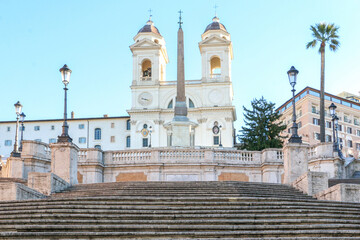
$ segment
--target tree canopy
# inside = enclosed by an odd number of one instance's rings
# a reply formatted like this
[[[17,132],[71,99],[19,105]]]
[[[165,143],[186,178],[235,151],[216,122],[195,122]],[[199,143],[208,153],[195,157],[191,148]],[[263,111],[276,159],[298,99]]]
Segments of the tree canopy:
[[[251,103],[251,110],[243,106],[244,114],[244,120],[245,124],[239,132],[238,138],[240,142],[240,149],[252,150],[256,150],[260,151],[266,148],[281,148],[283,144],[283,137],[279,134],[287,127],[278,121],[281,116],[279,112],[275,111],[275,104],[271,102],[267,102],[267,100],[262,97],[259,99],[254,99]]]

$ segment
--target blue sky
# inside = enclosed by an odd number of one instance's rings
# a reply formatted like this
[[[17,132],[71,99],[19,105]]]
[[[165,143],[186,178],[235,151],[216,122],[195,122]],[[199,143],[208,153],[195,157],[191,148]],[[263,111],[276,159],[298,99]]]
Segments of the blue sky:
[[[335,94],[345,90],[356,94],[360,89],[360,49],[359,45],[360,33],[360,0],[246,0],[152,1],[88,0],[59,1],[40,0],[0,0],[0,121],[16,119],[13,104],[20,99],[28,119],[39,119],[62,118],[63,110],[63,92],[59,69],[66,63],[73,71],[69,88],[69,112],[74,111],[76,117],[97,117],[107,114],[111,116],[123,116],[131,106],[130,86],[132,79],[132,59],[129,47],[133,42],[133,38],[149,17],[148,9],[151,8],[155,25],[165,39],[170,62],[167,66],[167,80],[176,80],[176,42],[179,8],[183,11],[183,28],[185,36],[185,74],[187,80],[201,79],[201,61],[198,45],[204,30],[214,15],[214,4],[218,5],[218,16],[229,32],[233,41],[234,59],[232,63],[232,78],[234,89],[234,104],[237,109],[238,120],[234,126],[239,130],[243,119],[242,105],[249,106],[252,99],[263,96],[278,106],[291,97],[291,92],[286,73],[293,64],[299,71],[297,91],[309,86],[319,89],[320,83],[320,56],[315,49],[305,50],[305,44],[312,39],[309,26],[323,21],[333,23],[341,27],[339,31],[341,46],[337,52],[326,51],[326,91]]]

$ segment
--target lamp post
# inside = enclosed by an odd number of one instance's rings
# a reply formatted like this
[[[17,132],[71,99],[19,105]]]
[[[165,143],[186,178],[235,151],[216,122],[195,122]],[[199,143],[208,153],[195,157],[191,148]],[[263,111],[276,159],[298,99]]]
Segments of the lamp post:
[[[14,104],[15,108],[15,111],[17,116],[16,120],[16,131],[15,136],[14,149],[11,154],[12,157],[20,157],[21,155],[18,150],[18,137],[19,121],[19,117],[21,113],[22,107],[22,106],[19,101],[18,102]]]
[[[332,115],[333,133],[333,151],[335,152],[339,151],[338,144],[337,130],[338,124],[338,118],[335,111],[337,107],[336,106],[334,103],[330,103],[332,104],[329,106],[329,110],[331,117]]]
[[[59,70],[60,72],[62,77],[62,81],[65,87],[64,88],[65,93],[64,100],[64,120],[62,128],[62,132],[61,136],[58,136],[58,142],[72,142],[72,140],[68,134],[67,114],[67,89],[68,91],[67,85],[69,84],[71,72],[72,72],[68,67],[66,64]]]
[[[149,126],[149,148],[151,148],[151,140],[152,130],[152,126]]]
[[[21,127],[21,135],[20,144],[19,151],[22,152],[22,151],[23,143],[22,145],[23,137],[24,125],[24,121],[26,116],[23,111],[20,115]]]
[[[219,147],[220,147],[224,146],[222,144],[221,134],[222,130],[222,125],[220,125],[219,128]]]
[[[298,72],[299,73],[298,69],[297,71],[293,65],[287,73],[288,74],[289,82],[292,87],[293,99],[292,98],[293,112],[293,124],[291,128],[292,132],[292,135],[289,140],[289,143],[302,143],[301,137],[300,136],[299,137],[297,132],[298,128],[296,122],[296,118],[295,99],[295,90],[294,88],[296,84],[297,76]]]

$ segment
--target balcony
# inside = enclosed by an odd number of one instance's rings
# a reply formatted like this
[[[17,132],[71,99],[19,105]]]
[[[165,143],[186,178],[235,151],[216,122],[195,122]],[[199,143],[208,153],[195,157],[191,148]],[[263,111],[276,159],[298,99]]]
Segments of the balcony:
[[[211,74],[210,76],[210,80],[215,81],[219,81],[221,78],[221,74]]]
[[[145,77],[141,77],[139,78],[143,81],[151,81],[152,79],[152,78],[147,76]]]

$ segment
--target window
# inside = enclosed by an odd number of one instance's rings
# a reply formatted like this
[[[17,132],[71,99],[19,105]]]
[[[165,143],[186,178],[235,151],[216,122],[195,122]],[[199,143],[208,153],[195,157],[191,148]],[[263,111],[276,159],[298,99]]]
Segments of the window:
[[[352,140],[347,140],[347,145],[349,148],[353,147]]]
[[[110,142],[114,143],[115,141],[115,136],[111,136],[110,138]]]
[[[94,134],[94,139],[97,140],[101,140],[101,129],[100,128],[96,128]]]
[[[333,136],[329,135],[324,136],[327,138],[325,138],[326,142],[332,142],[332,137]]]
[[[148,147],[148,138],[143,138],[142,141],[142,146],[144,147]]]
[[[36,142],[41,142],[41,139],[35,139]]]
[[[142,65],[142,80],[151,80],[152,73],[151,66],[151,61],[147,59],[143,61],[141,67]]]
[[[317,118],[313,118],[313,124],[316,125],[320,125],[320,119]]]
[[[7,127],[7,131],[10,132],[11,128],[12,127]]]
[[[316,140],[320,140],[320,133],[315,133],[314,137],[315,137]]]
[[[5,146],[12,146],[12,140],[5,140]]]
[[[347,133],[352,134],[352,128],[351,127],[347,127]]]
[[[302,127],[302,122],[300,122],[302,121],[298,122],[297,127],[300,128]]]
[[[55,126],[53,124],[51,127],[51,130],[55,130]]]
[[[80,129],[84,129],[84,124],[79,124],[78,127]]]
[[[219,136],[213,136],[213,145],[219,145]]]
[[[360,125],[359,120],[358,118],[354,118],[354,124],[358,126]]]
[[[316,106],[312,106],[312,113],[319,114],[319,113],[316,108]]]
[[[49,138],[49,143],[56,143],[56,139],[55,138],[51,138],[50,140]]]
[[[189,100],[189,108],[195,108],[193,101],[190,99]]]
[[[360,130],[355,131],[357,132],[357,136],[360,136]]]
[[[327,128],[331,128],[331,122],[330,121],[326,121],[326,126]]]
[[[338,129],[339,131],[343,131],[342,125],[340,124],[338,124]]]
[[[356,148],[359,152],[360,148],[360,143],[356,143]]]
[[[210,63],[211,67],[210,65],[211,71],[211,77],[214,78],[220,77],[221,73],[221,61],[219,57],[215,56],[211,58]]]
[[[111,123],[111,128],[115,128],[115,123]]]
[[[126,130],[131,130],[131,123],[129,118],[126,122]]]
[[[131,140],[130,136],[127,136],[126,139],[126,147],[129,148],[130,148],[131,144],[131,142],[130,144]]]
[[[34,130],[37,131],[41,130],[40,129],[40,126],[34,126]]]
[[[86,142],[86,138],[84,137],[79,137],[79,143],[81,144],[85,144]]]
[[[101,150],[101,145],[95,145],[94,148]]]
[[[168,109],[172,109],[173,107],[173,100],[171,100],[168,105],[167,107]]]

